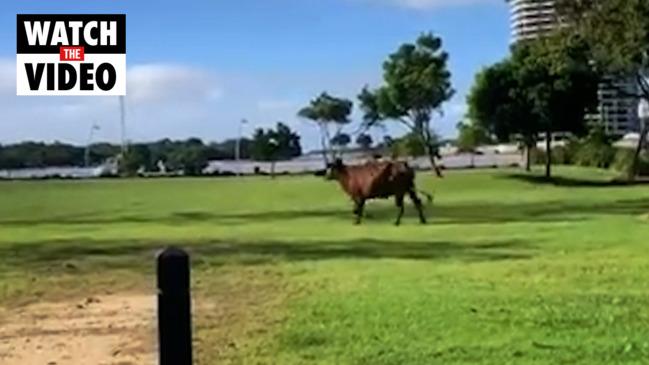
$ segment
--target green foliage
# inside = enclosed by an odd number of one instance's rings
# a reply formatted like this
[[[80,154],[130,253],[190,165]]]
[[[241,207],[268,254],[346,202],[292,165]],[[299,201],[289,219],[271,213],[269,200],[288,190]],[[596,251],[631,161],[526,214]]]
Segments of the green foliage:
[[[588,135],[588,136],[578,143],[578,147],[574,159],[575,164],[586,167],[609,168],[613,162],[615,155],[615,149],[612,145],[611,138],[606,134],[604,129],[600,127],[594,127]]]
[[[207,151],[201,143],[200,145],[194,144],[187,145],[183,148],[174,150],[172,154],[169,157],[167,163],[170,168],[174,170],[182,170],[185,175],[190,176],[196,176],[201,175],[203,170],[208,164]]]
[[[586,132],[585,113],[597,105],[597,89],[600,75],[591,67],[585,43],[576,37],[567,41],[559,37],[547,37],[518,44],[514,47],[509,58],[480,72],[468,98],[470,118],[498,137],[502,141],[509,140],[516,134],[521,136],[524,143],[527,147],[535,145],[539,133],[570,132],[581,136]],[[550,177],[550,160],[546,159],[546,175]]]
[[[69,166],[84,166],[85,146],[75,146],[56,142],[51,144],[32,142],[24,142],[17,144],[0,146],[0,169],[33,168]],[[158,161],[168,162],[173,154],[178,155],[180,150],[193,145],[204,149],[204,153],[209,160],[215,160],[234,159],[234,152],[236,144],[236,139],[229,139],[222,142],[215,142],[205,145],[198,138],[191,138],[185,141],[174,141],[167,139],[146,143],[138,143],[131,146],[139,150],[136,155],[125,156],[131,166],[127,169],[134,173],[142,165],[149,171],[155,170]],[[121,146],[108,143],[95,143],[90,146],[89,155],[90,165],[98,165],[120,154]],[[247,138],[242,138],[240,143],[241,153],[240,157],[246,159],[250,157],[250,148],[251,140]],[[142,147],[149,150],[143,152]]]
[[[343,148],[347,146],[351,143],[351,138],[348,134],[344,133],[337,133],[331,140],[331,144],[336,147]]]
[[[420,137],[412,133],[409,133],[393,140],[390,146],[390,150],[393,156],[398,157],[417,157],[426,155],[426,150],[421,142]]]
[[[612,165],[612,169],[620,173],[625,174],[630,170],[634,162],[635,153],[632,149],[621,148],[616,151],[613,161]],[[649,153],[645,152],[641,153],[638,160],[637,175],[642,176],[649,176]]]
[[[565,41],[576,38],[583,39],[587,45],[590,52],[589,58],[603,73],[611,77],[606,80],[614,81],[618,78],[633,78],[639,92],[624,89],[618,90],[621,96],[627,96],[649,100],[649,82],[646,78],[644,72],[649,68],[649,1],[643,0],[609,0],[605,1],[581,0],[558,0],[558,7],[560,16],[565,19],[565,26],[560,33]],[[644,124],[633,159],[627,172],[627,179],[632,180],[639,174],[641,154],[646,141],[646,137],[649,132],[649,123]]]
[[[355,143],[358,145],[363,149],[366,150],[370,149],[373,143],[373,139],[372,138],[369,134],[362,133],[357,136]]]
[[[84,166],[84,148],[62,143],[56,142],[52,144],[47,144],[40,142],[25,142],[17,144],[0,146],[0,169],[27,168],[33,168],[57,166]],[[98,157],[99,150],[91,154],[91,160],[95,162],[102,157]]]
[[[419,135],[412,133],[408,133],[403,136],[386,141],[386,146],[388,146],[393,156],[398,157],[416,157],[425,156],[429,153],[422,143]],[[433,132],[431,135],[431,143],[435,155],[437,158],[441,139],[439,135]]]
[[[475,152],[477,147],[492,142],[488,132],[480,125],[476,123],[463,123],[461,122],[456,125],[458,131],[457,146],[459,151],[472,153]]]
[[[253,135],[251,150],[252,156],[255,160],[262,161],[269,161],[286,160],[301,155],[300,137],[285,124],[281,122],[277,122],[275,129],[268,129],[258,128]]]
[[[140,169],[149,170],[151,162],[151,155],[148,146],[141,144],[135,144],[130,146],[124,154],[120,155],[119,162],[119,166],[118,166],[120,175],[131,176],[135,176]]]
[[[649,3],[645,0],[608,0],[604,1],[582,0],[557,0],[557,5],[560,14],[566,21],[569,27],[564,27],[562,35],[565,39],[578,38],[585,40],[590,50],[590,57],[604,73],[609,74],[626,76],[636,74],[645,69],[649,64]],[[649,98],[649,87],[643,91]]]
[[[298,116],[312,120],[318,123],[322,123],[326,124],[331,123],[342,125],[349,123],[349,116],[353,107],[353,103],[348,99],[332,96],[325,92],[323,92],[316,98],[310,101],[309,105],[303,108],[298,112]]]
[[[411,133],[418,135],[438,175],[442,176],[435,164],[435,148],[432,137],[431,119],[434,112],[439,112],[444,102],[448,101],[454,94],[451,84],[451,74],[447,67],[448,55],[442,48],[442,39],[430,33],[420,35],[414,44],[409,43],[403,44],[395,53],[391,53],[383,65],[384,85],[374,90],[364,87],[358,97],[364,116],[364,124],[369,127],[379,125],[387,121],[396,121],[407,127]]]
[[[552,163],[559,165],[569,165],[574,164],[575,154],[576,149],[574,144],[570,145],[571,144],[564,146],[555,146],[552,150]],[[541,164],[545,165],[547,162],[547,154],[544,149],[532,148],[530,152],[531,152],[531,164]]]
[[[518,83],[517,72],[518,65],[514,63],[513,59],[509,58],[505,60],[485,68],[477,74],[473,85],[467,97],[468,109],[468,117],[475,123],[488,131],[501,142],[510,142],[515,134],[522,135],[525,146],[533,146],[540,130],[537,116],[532,113],[532,106],[526,96],[525,89]]]
[[[299,110],[298,116],[304,118],[314,121],[319,126],[321,137],[321,146],[323,153],[324,164],[326,165],[329,159],[334,160],[335,154],[331,145],[332,134],[335,136],[341,133],[342,127],[350,122],[349,117],[353,107],[353,102],[347,99],[332,96],[323,91],[317,98],[311,100],[309,105]],[[330,131],[332,126],[334,127],[334,132]]]
[[[512,59],[519,67],[517,75],[519,86],[530,103],[533,112],[538,119],[540,131],[561,132],[571,132],[582,136],[587,130],[584,118],[586,111],[594,109],[597,105],[597,91],[600,78],[596,71],[592,68],[584,43],[576,39],[571,42],[563,42],[559,37],[549,37],[516,46],[513,51]]]

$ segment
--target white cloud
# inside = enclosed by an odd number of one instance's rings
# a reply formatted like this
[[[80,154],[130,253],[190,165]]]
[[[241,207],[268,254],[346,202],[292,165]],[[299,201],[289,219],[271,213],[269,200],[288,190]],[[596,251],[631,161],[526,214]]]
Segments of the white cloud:
[[[238,136],[240,118],[247,118],[250,123],[244,127],[243,134],[249,136],[256,127],[273,127],[277,121],[282,121],[300,133],[304,149],[316,148],[319,143],[318,129],[296,117],[297,110],[315,95],[324,90],[353,99],[359,86],[368,81],[376,85],[380,80],[380,72],[364,74],[355,70],[347,74],[333,74],[306,72],[234,74],[215,71],[190,65],[166,62],[149,64],[133,64],[127,69],[126,137],[134,141],[149,141],[164,138],[182,139],[194,136],[210,141]],[[118,97],[27,97],[15,95],[15,61],[11,58],[0,58],[0,143],[9,143],[26,140],[59,141],[78,144],[86,143],[90,126],[95,122],[102,128],[93,135],[96,141],[119,142],[121,134]]]
[[[379,0],[385,2],[389,2],[401,6],[409,8],[418,9],[426,9],[446,7],[457,6],[471,5],[480,4],[496,4],[501,2],[504,0]]]
[[[128,137],[136,140],[160,138],[165,136],[180,138],[192,135],[200,135],[203,128],[215,119],[214,113],[218,104],[214,102],[223,96],[223,90],[214,73],[208,70],[184,65],[164,63],[134,65],[127,70],[127,127]],[[16,62],[9,58],[0,58],[0,107],[3,111],[3,115],[0,119],[0,143],[23,140],[59,140],[75,143],[84,143],[87,136],[87,128],[94,122],[100,123],[102,130],[95,135],[97,139],[119,141],[119,104],[117,97],[34,97],[16,96]]]
[[[200,102],[219,99],[223,94],[222,90],[218,87],[215,75],[208,71],[180,65],[158,64],[149,64],[147,65],[137,65],[130,68],[127,73],[127,93],[129,101],[136,104],[143,103],[153,103],[172,102],[176,103],[185,102]]]

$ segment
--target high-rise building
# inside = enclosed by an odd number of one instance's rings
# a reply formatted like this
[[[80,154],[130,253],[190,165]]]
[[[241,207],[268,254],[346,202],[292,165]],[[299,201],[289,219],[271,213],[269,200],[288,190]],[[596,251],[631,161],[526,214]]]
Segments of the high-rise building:
[[[618,80],[614,82],[600,85],[598,92],[599,103],[597,111],[587,117],[590,123],[601,123],[608,133],[615,136],[621,136],[631,131],[637,131],[639,127],[637,112],[638,101],[634,98],[620,96],[617,90],[622,89],[630,93],[634,93],[638,90],[633,78],[627,80]],[[512,44],[522,41],[542,37],[555,29],[558,25],[554,0],[509,0],[511,12],[511,40]]]
[[[536,38],[545,34],[555,29],[557,23],[556,21],[554,0],[509,0],[511,11],[512,43],[524,40]]]

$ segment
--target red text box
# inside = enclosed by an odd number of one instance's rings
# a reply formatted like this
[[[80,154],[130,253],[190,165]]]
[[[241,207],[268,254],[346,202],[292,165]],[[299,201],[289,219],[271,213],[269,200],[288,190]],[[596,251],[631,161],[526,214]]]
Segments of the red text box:
[[[85,55],[84,51],[84,47],[77,47],[61,46],[60,49],[60,61],[84,61]]]

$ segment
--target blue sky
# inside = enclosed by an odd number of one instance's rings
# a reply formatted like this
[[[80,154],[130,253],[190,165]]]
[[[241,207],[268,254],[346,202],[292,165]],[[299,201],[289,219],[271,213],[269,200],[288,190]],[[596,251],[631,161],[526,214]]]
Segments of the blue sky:
[[[238,120],[245,117],[251,122],[243,130],[247,135],[255,126],[268,126],[281,119],[300,131],[307,148],[316,146],[317,129],[296,117],[296,111],[322,90],[354,99],[365,83],[376,86],[381,82],[381,65],[386,56],[404,42],[412,41],[422,32],[431,31],[443,37],[445,49],[450,53],[450,66],[458,95],[444,106],[445,116],[436,118],[434,125],[441,134],[449,136],[455,134],[455,124],[464,115],[466,93],[478,69],[505,57],[509,40],[508,8],[504,0],[350,0],[124,1],[27,1],[3,0],[0,4],[0,106],[4,111],[0,120],[0,143],[30,139],[84,144],[90,124],[95,120],[101,127],[96,139],[115,141],[119,139],[117,98],[89,97],[15,97],[15,14],[20,13],[127,13],[127,54],[128,76],[127,105],[129,138],[137,141],[195,136],[208,140],[219,140],[238,135]]]

